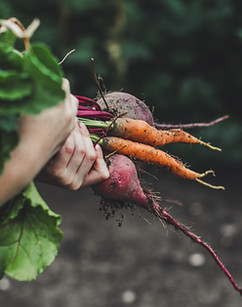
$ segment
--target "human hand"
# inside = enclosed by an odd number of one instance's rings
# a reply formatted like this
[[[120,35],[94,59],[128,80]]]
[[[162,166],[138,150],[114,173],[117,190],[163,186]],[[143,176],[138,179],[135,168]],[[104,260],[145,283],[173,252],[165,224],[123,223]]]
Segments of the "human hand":
[[[68,80],[63,79],[63,83],[62,87],[66,94],[65,99],[55,106],[44,110],[40,113],[33,116],[28,115],[22,116],[19,123],[21,140],[25,147],[32,147],[32,151],[34,151],[34,148],[41,152],[42,158],[41,160],[45,159],[44,164],[59,150],[61,146],[73,129],[75,121],[78,103],[78,101],[70,92],[70,86]]]
[[[4,173],[0,176],[0,205],[4,203],[18,193],[30,183],[55,153],[59,150],[74,127],[78,103],[77,99],[70,94],[70,88],[69,83],[65,78],[63,81],[63,88],[66,93],[65,100],[60,102],[58,105],[46,109],[35,115],[25,115],[20,118],[19,123],[19,127],[20,139],[18,144],[11,154],[11,158],[5,163]]]
[[[88,130],[84,124],[78,124],[78,121],[76,120],[75,128],[71,133],[58,153],[52,158],[50,160],[37,177],[38,180],[64,187],[70,190],[77,190],[83,187],[95,184],[109,177],[109,173],[105,162],[103,158],[102,150],[99,145],[93,146]]]

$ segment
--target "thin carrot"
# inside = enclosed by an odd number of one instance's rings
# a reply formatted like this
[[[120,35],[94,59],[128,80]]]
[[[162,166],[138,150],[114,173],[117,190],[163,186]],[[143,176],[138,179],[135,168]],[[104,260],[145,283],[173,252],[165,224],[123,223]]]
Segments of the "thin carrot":
[[[117,152],[138,160],[165,168],[169,170],[175,174],[181,177],[191,180],[195,180],[201,183],[216,189],[225,189],[221,186],[213,186],[200,180],[203,177],[210,173],[215,174],[212,170],[207,171],[203,173],[198,173],[187,168],[179,161],[172,157],[168,154],[161,150],[148,145],[124,139],[117,137],[107,136],[109,137],[104,137],[99,140],[99,144],[103,147],[102,148],[110,152]],[[93,140],[96,140],[96,136],[92,136]]]
[[[171,143],[179,143],[200,144],[208,147],[215,150],[221,151],[221,149],[213,146],[203,141],[180,129],[161,130],[149,125],[149,124],[142,120],[136,120],[124,117],[118,118],[113,119],[113,121],[105,121],[82,118],[79,117],[79,121],[83,122],[89,129],[91,132],[92,127],[96,127],[104,129],[106,131],[105,134],[115,136],[145,144],[152,145],[150,146],[159,147]]]
[[[206,143],[186,132],[180,129],[162,130],[157,129],[149,124],[142,120],[136,120],[122,117],[124,118],[119,118],[114,121],[109,130],[109,134],[131,140],[154,146],[162,146],[166,144],[172,143],[176,143],[181,142],[179,143],[200,144],[209,147],[212,149],[221,151],[221,149],[210,145],[209,143]]]

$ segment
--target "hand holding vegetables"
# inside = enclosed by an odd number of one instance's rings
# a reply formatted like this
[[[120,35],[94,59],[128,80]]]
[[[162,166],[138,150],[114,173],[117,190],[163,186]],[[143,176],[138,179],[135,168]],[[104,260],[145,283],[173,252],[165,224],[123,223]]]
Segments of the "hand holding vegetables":
[[[63,87],[66,93],[66,100],[55,106],[64,96],[61,87],[62,74],[56,61],[47,49],[40,45],[30,46],[29,40],[38,23],[34,23],[27,30],[15,19],[0,21],[0,34],[12,30],[17,37],[24,39],[26,53],[16,53],[13,47],[13,41],[3,36],[0,58],[5,67],[7,63],[16,70],[13,75],[12,70],[0,72],[13,91],[3,90],[1,94],[2,103],[0,110],[2,114],[1,124],[3,143],[2,153],[3,159],[0,169],[4,171],[0,180],[0,204],[4,203],[28,184],[45,165],[41,175],[45,175],[54,183],[74,190],[82,186],[93,185],[94,192],[103,197],[102,204],[105,210],[109,207],[112,215],[118,210],[136,205],[146,209],[164,223],[174,227],[207,250],[238,292],[242,295],[242,291],[211,247],[173,217],[160,206],[161,199],[149,189],[143,186],[136,162],[150,163],[165,168],[182,177],[204,183],[199,179],[212,171],[198,173],[190,170],[177,159],[157,148],[169,143],[180,142],[201,144],[219,150],[199,140],[179,129],[167,130],[174,127],[155,123],[152,114],[144,103],[132,95],[124,93],[110,93],[101,99],[97,101],[83,97],[78,97],[80,103],[77,114],[81,123],[80,127],[76,124],[73,131],[76,111],[76,101],[70,93],[68,82],[64,81]],[[52,212],[38,194],[32,182],[28,187],[7,204],[2,211],[0,247],[1,276],[6,273],[20,280],[29,280],[35,278],[45,267],[53,261],[61,235],[58,225],[61,218]],[[16,120],[20,115],[20,142],[15,149],[18,127]],[[99,143],[105,152],[110,174],[110,178],[100,150]],[[13,77],[19,81],[22,87],[10,84]],[[10,224],[18,228],[18,235],[11,229]],[[83,123],[87,124],[94,146],[88,132]],[[27,274],[29,263],[33,271]],[[158,131],[153,127],[165,129],[167,131]],[[223,187],[207,185],[213,188],[223,189]],[[27,258],[23,255],[18,251],[27,252]],[[39,216],[44,217],[39,225]],[[11,136],[12,144],[6,137]],[[127,118],[136,120],[130,122]],[[45,235],[43,241],[43,226]],[[195,127],[194,123],[188,126]]]
[[[75,127],[68,137],[60,150],[51,158],[38,176],[38,180],[64,187],[70,190],[76,190],[82,187],[95,184],[102,180],[107,179],[109,175],[108,170],[103,158],[103,154],[100,146],[93,146],[88,130],[84,124],[79,124],[76,120]]]
[[[19,122],[20,140],[18,145],[12,153],[11,155],[11,159],[6,163],[4,172],[0,177],[0,205],[2,205],[12,197],[18,193],[31,182],[47,162],[60,148],[74,127],[75,118],[77,107],[77,101],[75,97],[70,94],[70,88],[68,80],[63,80],[63,88],[66,94],[66,99],[54,107],[48,108],[38,114],[33,116],[27,115],[22,116]],[[59,118],[63,118],[60,122]]]
[[[33,280],[55,259],[59,244],[62,238],[62,233],[59,227],[62,218],[51,210],[39,194],[33,182],[34,178],[48,161],[53,158],[53,167],[49,167],[45,177],[52,180],[57,184],[74,189],[86,185],[95,183],[102,178],[107,178],[108,174],[99,148],[94,149],[87,130],[82,129],[83,134],[73,130],[76,118],[77,104],[76,98],[70,94],[69,82],[63,79],[63,73],[58,59],[53,56],[50,49],[46,45],[39,43],[30,44],[29,40],[39,23],[36,19],[27,29],[15,18],[0,21],[0,152],[0,205],[4,204],[0,210],[0,280],[5,273],[18,280]],[[25,51],[15,49],[15,41],[18,38],[24,39]],[[61,160],[67,158],[61,167],[64,172],[56,173]],[[59,154],[57,153],[63,148],[73,149],[73,154],[63,149]]]

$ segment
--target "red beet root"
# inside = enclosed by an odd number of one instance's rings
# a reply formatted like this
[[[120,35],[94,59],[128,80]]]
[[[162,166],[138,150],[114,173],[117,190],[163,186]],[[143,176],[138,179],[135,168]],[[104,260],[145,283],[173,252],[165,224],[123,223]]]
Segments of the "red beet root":
[[[153,125],[154,120],[151,112],[148,107],[145,103],[134,96],[130,94],[122,92],[113,92],[106,94],[104,97],[108,105],[109,109],[110,110],[106,110],[106,106],[102,98],[100,98],[97,102],[103,111],[104,110],[108,111],[116,115],[119,115],[127,112],[126,117],[133,119],[138,119],[143,120],[150,124],[151,125]]]
[[[138,177],[137,171],[135,166],[133,162],[126,156],[118,154],[114,154],[109,159],[109,170],[110,176],[107,180],[100,182],[102,183],[97,184],[92,187],[95,193],[105,198],[113,200],[117,200],[125,202],[129,202],[145,208],[149,210],[152,206],[150,208],[151,199],[146,195],[141,186]]]
[[[200,245],[207,250],[232,284],[235,290],[239,292],[242,296],[242,290],[236,283],[224,265],[211,247],[198,236],[190,231],[190,230],[173,218],[166,210],[162,209],[156,201],[151,195],[151,194],[144,191],[140,184],[136,168],[133,162],[127,157],[119,154],[115,154],[109,158],[109,166],[110,178],[92,187],[96,194],[101,195],[104,199],[132,203],[149,211],[161,220],[165,222],[166,224],[171,225],[182,232],[192,240]]]
[[[165,223],[171,225],[182,232],[192,240],[200,245],[208,251],[235,289],[237,291],[242,295],[242,290],[236,283],[229,272],[211,247],[198,236],[192,232],[186,227],[173,218],[167,211],[160,207],[160,206],[150,193],[144,191],[140,184],[136,168],[133,162],[127,157],[119,154],[115,154],[110,159],[109,171],[110,173],[110,178],[94,186],[93,189],[96,193],[106,199],[122,202],[132,203],[148,210]],[[115,115],[119,115],[125,112],[128,113],[124,116],[134,119],[140,119],[145,121],[151,125],[155,125],[152,114],[146,105],[135,97],[129,94],[120,92],[113,92],[105,96],[105,99],[109,107],[109,111]],[[105,104],[103,100],[99,98],[98,103],[104,111],[105,109]]]

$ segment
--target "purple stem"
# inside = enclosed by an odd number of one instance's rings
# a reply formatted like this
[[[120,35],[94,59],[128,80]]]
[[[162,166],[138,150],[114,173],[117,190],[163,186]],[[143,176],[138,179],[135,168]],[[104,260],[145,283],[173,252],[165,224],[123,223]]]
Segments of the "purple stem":
[[[153,206],[155,213],[160,219],[164,220],[167,224],[171,224],[172,225],[177,229],[181,231],[187,236],[195,242],[199,244],[205,248],[211,255],[215,261],[224,273],[231,283],[236,291],[238,291],[242,296],[242,288],[239,287],[236,283],[231,275],[225,267],[219,258],[211,247],[205,242],[201,240],[202,239],[190,231],[183,225],[181,224],[172,217],[168,212],[161,208],[158,204],[154,203]]]
[[[104,111],[90,110],[91,109],[87,110],[78,110],[77,112],[77,116],[79,117],[83,117],[91,119],[92,119],[109,120],[114,117],[109,113]]]
[[[88,111],[93,110],[91,107],[81,106],[83,105],[78,105],[78,110],[81,110],[86,111],[84,110]],[[95,109],[95,111],[96,111],[96,110]]]
[[[76,95],[74,96],[78,99],[79,103],[82,103],[87,104],[99,111],[101,111],[101,108],[98,103],[94,101],[94,100],[87,97]]]
[[[169,124],[162,124],[156,123],[154,124],[156,128],[161,129],[188,129],[200,127],[208,127],[213,125],[230,117],[227,115],[224,116],[210,122],[206,123],[197,123],[181,124],[177,124],[173,125]]]
[[[94,128],[88,127],[88,129],[91,134],[95,134],[99,135],[104,133],[104,129],[100,128]]]

